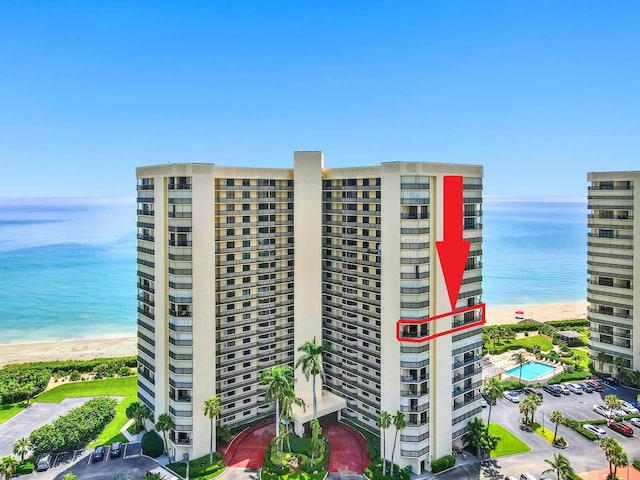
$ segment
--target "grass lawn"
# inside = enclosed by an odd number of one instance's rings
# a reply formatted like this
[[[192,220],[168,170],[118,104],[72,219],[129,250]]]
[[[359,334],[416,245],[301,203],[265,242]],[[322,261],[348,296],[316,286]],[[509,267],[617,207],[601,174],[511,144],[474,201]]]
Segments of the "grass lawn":
[[[1,424],[8,420],[12,417],[26,408],[23,401],[17,402],[12,404],[0,405],[0,424]]]
[[[533,430],[539,435],[550,443],[553,441],[555,426],[556,425],[552,424],[550,429],[548,425],[545,425],[544,432],[542,430],[542,426],[534,421]]]
[[[33,400],[37,402],[58,402],[70,397],[75,397],[109,395],[126,397],[116,406],[116,417],[112,420],[94,443],[90,444],[88,448],[103,444],[110,444],[117,441],[124,442],[128,441],[119,431],[128,421],[125,412],[127,407],[137,400],[137,376],[130,377],[113,378],[91,381],[74,382],[61,385],[43,393]]]
[[[499,424],[491,423],[489,426],[489,430],[492,435],[498,435],[500,438],[496,450],[491,452],[491,458],[494,458],[518,453],[522,453],[531,451],[531,448],[526,444]]]
[[[303,472],[299,472],[291,473],[279,476],[274,475],[267,473],[263,469],[261,472],[261,478],[264,480],[322,480],[326,474],[325,470],[316,474],[308,474]]]
[[[570,350],[575,354],[570,360],[578,363],[582,367],[587,369],[591,360],[589,359],[587,351],[581,348],[571,348]]]
[[[549,351],[553,349],[553,344],[550,339],[545,336],[541,335],[535,335],[533,336],[525,337],[514,340],[509,344],[524,347],[532,348],[532,346],[538,345],[541,351],[545,352]]]
[[[214,478],[218,476],[225,471],[226,466],[222,457],[219,453],[214,452],[213,459],[213,464],[208,465],[209,455],[204,456],[190,461],[189,466],[190,471],[189,474],[190,478],[197,478],[202,480]],[[184,478],[186,475],[186,465],[180,461],[172,464],[167,465],[168,468]]]

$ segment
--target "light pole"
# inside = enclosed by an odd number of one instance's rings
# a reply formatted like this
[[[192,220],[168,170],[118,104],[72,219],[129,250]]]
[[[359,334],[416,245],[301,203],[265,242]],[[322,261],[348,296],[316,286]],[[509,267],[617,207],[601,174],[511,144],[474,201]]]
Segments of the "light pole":
[[[544,413],[545,412],[541,411],[542,417],[542,431],[543,435],[545,433],[544,420]]]

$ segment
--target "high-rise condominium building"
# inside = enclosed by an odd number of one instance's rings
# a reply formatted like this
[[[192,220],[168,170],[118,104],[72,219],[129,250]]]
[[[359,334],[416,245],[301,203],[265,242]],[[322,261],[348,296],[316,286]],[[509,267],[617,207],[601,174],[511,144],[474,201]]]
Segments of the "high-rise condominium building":
[[[640,263],[640,221],[634,217],[640,210],[640,194],[636,194],[640,186],[640,171],[630,172],[597,172],[589,173],[588,207],[590,211],[588,221],[588,279],[587,296],[589,304],[588,317],[591,332],[589,344],[596,369],[615,375],[623,368],[640,370],[640,350],[633,347],[640,344],[640,327],[634,324],[634,313],[637,319],[640,314]]]
[[[466,431],[468,421],[480,413],[481,335],[479,326],[464,328],[479,321],[481,312],[471,307],[481,304],[481,264],[482,166],[397,162],[368,167],[327,169],[321,152],[295,152],[293,169],[219,167],[211,164],[171,164],[138,168],[138,278],[139,398],[158,415],[168,411],[176,425],[170,433],[170,451],[176,456],[205,454],[209,447],[209,422],[202,413],[205,399],[216,394],[223,402],[219,425],[233,426],[274,414],[259,381],[260,372],[276,364],[293,364],[299,345],[315,337],[331,347],[324,360],[325,382],[318,403],[319,416],[346,418],[377,434],[376,419],[380,411],[403,412],[408,423],[399,436],[395,463],[412,466],[415,473],[429,468],[430,461],[448,454]],[[458,233],[471,244],[456,304],[464,313],[446,316],[452,309],[435,246],[444,236],[443,177],[458,176],[462,186]],[[311,383],[296,371],[296,392],[310,407],[295,412],[298,433],[312,416]],[[449,329],[457,331],[426,340],[429,336]],[[389,459],[393,442],[386,442]],[[386,433],[392,439],[393,426]]]

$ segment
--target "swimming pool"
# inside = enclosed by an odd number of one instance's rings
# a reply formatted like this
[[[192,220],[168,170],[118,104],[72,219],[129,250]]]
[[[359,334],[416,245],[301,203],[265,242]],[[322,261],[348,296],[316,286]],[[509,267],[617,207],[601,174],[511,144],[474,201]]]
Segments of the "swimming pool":
[[[555,367],[542,363],[534,361],[530,361],[522,364],[522,379],[529,381],[535,380],[537,378],[554,370]],[[508,374],[517,378],[519,378],[520,374],[520,366],[517,366],[505,372]]]

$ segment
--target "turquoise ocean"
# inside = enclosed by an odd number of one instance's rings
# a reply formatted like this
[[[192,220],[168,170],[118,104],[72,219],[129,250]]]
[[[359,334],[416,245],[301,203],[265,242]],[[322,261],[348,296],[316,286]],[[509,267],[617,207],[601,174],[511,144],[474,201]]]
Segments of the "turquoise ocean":
[[[0,199],[0,343],[92,337],[134,335],[136,331],[136,220],[134,199],[76,199]],[[483,226],[483,300],[491,306],[584,301],[586,293],[586,202],[485,200]]]

